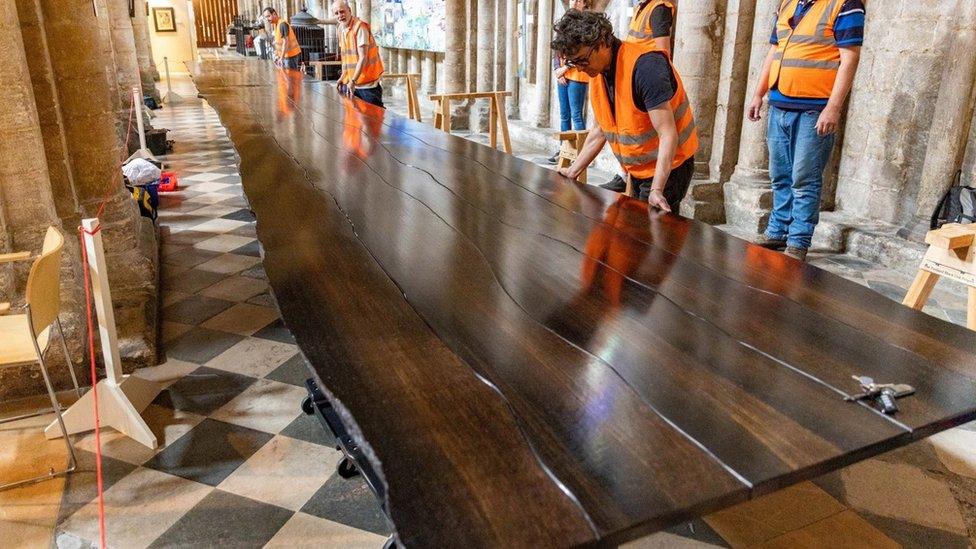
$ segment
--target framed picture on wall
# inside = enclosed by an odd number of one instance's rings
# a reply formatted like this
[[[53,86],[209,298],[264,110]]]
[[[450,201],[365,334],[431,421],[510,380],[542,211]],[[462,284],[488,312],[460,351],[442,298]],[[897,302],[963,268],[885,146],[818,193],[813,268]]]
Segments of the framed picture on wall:
[[[153,20],[156,32],[176,32],[175,15],[174,8],[152,8]]]

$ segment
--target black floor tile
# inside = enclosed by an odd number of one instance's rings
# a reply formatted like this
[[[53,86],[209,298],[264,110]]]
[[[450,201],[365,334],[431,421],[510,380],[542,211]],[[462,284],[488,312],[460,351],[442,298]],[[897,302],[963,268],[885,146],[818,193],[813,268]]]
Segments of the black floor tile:
[[[264,377],[268,379],[302,387],[305,387],[305,380],[311,376],[307,362],[301,353],[297,353],[296,355],[285,362]]]
[[[253,337],[255,337],[272,340],[280,342],[294,344],[295,342],[294,336],[291,333],[285,326],[284,322],[280,318],[253,334]]]
[[[247,244],[231,251],[230,253],[255,257],[261,257],[261,252],[260,243],[256,240]]]
[[[332,434],[316,417],[302,414],[278,434],[303,441],[328,447],[335,448],[337,444],[335,437]]]
[[[256,378],[205,367],[200,367],[168,387],[157,396],[153,403],[176,410],[185,411],[201,415],[208,415],[222,406],[237,396],[255,382]]]
[[[238,210],[222,216],[222,218],[227,219],[250,222],[254,221],[254,216],[250,210],[245,208],[243,208]]]
[[[168,446],[143,466],[211,486],[216,486],[226,478],[271,439],[275,435],[207,418]],[[213,536],[199,538],[213,540]]]
[[[389,535],[392,530],[374,495],[360,475],[347,480],[334,473],[331,478],[318,490],[302,508],[302,512],[381,535]]]
[[[197,364],[203,364],[231,347],[243,339],[244,337],[236,334],[232,334],[200,327],[194,327],[171,343],[167,343],[165,347],[165,353],[167,357]]]
[[[177,322],[194,326],[200,324],[232,306],[233,302],[200,295],[192,295],[163,309],[162,314],[163,321]]]
[[[214,490],[196,505],[149,546],[154,548],[173,547],[211,547],[262,548],[294,514],[292,511],[219,490]]]

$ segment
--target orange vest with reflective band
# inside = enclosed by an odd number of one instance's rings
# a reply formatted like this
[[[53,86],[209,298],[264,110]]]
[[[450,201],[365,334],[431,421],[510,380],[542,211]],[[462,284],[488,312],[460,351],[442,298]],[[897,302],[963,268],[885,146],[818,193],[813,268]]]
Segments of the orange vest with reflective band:
[[[633,100],[633,73],[637,59],[643,54],[656,51],[652,47],[623,42],[617,52],[615,75],[615,108],[611,109],[603,74],[592,78],[589,88],[590,100],[594,115],[614,154],[625,171],[635,177],[643,179],[652,178],[656,170],[659,145],[659,137],[651,122],[650,115],[638,109]],[[690,103],[680,76],[672,64],[671,67],[678,87],[669,104],[674,114],[678,136],[678,145],[671,168],[679,166],[694,155],[698,148],[698,136]]]
[[[359,85],[371,84],[380,78],[384,70],[378,47],[375,41],[368,24],[357,18],[352,23],[347,31],[342,35],[340,47],[341,51],[342,73],[338,82],[348,83],[355,71],[359,60],[358,48],[356,37],[360,28],[365,28],[368,39],[366,57],[360,75],[354,84]]]
[[[829,99],[840,65],[840,51],[836,44],[833,27],[843,4],[842,0],[817,0],[800,20],[795,29],[789,26],[796,10],[798,0],[785,0],[781,5],[778,13],[777,26],[778,47],[775,53],[769,79],[769,88],[776,88],[786,96],[798,98]]]
[[[655,8],[661,5],[668,7],[671,11],[673,20],[676,20],[676,10],[675,6],[671,1],[665,0],[649,0],[642,8],[638,7],[633,14],[628,34],[625,41],[643,45],[653,46],[657,50],[653,35],[651,15]],[[672,39],[674,25],[672,23]]]
[[[301,54],[301,48],[291,25],[289,23],[288,28],[288,35],[283,50],[283,57],[288,58],[296,56]],[[280,30],[281,20],[276,24],[274,26],[274,37],[276,47],[281,47],[282,41]]]

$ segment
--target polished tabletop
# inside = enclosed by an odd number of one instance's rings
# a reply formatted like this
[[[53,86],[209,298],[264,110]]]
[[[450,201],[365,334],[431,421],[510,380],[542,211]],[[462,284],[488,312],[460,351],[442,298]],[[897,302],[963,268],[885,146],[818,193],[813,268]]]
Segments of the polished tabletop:
[[[976,338],[972,332],[902,306],[856,283],[745,242],[708,225],[648,209],[647,204],[595,187],[572,183],[550,170],[336,93],[334,88],[253,60],[219,60],[192,66],[200,93],[217,110],[239,154],[243,185],[257,221],[265,268],[284,319],[320,383],[338,407],[386,487],[383,505],[406,547],[537,547],[619,543],[812,477],[976,418]],[[887,417],[869,403],[843,400],[860,389],[851,375],[915,386],[917,394],[899,400],[900,412]]]

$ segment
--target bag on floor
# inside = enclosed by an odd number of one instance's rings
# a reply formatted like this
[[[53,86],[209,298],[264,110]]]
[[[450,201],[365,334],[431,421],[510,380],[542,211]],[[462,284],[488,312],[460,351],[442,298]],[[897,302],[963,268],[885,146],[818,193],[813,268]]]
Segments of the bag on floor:
[[[961,175],[961,169],[956,175],[954,184],[945,194],[936,207],[931,218],[930,229],[936,229],[947,223],[954,223],[967,224],[976,222],[976,188],[960,185]]]
[[[126,187],[131,193],[139,208],[141,215],[154,221],[157,219],[158,201],[158,195],[157,182],[144,185],[126,185]]]

